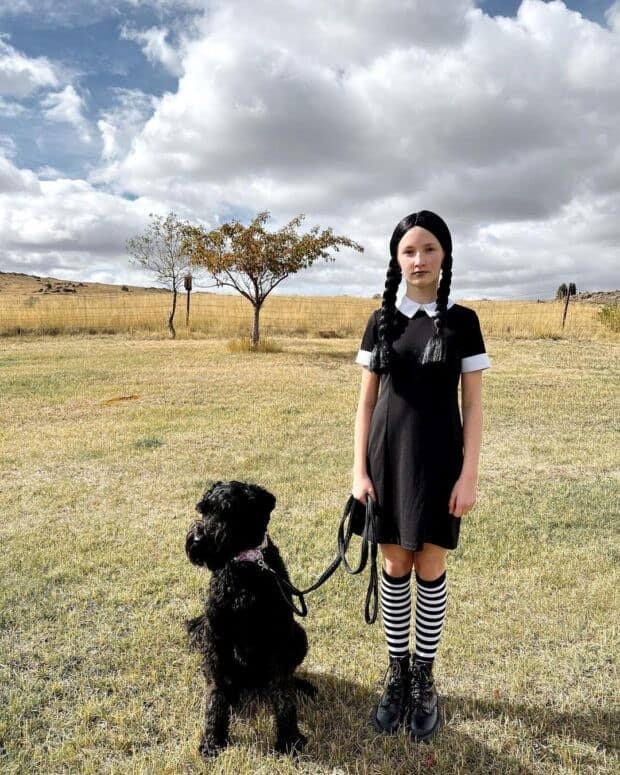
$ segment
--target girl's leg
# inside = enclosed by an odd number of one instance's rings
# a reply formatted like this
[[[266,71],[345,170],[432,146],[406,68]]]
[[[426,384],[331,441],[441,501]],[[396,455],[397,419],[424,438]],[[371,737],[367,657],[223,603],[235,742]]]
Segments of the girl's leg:
[[[447,590],[446,563],[447,549],[425,542],[423,549],[414,553],[414,562],[417,592],[416,601],[415,648],[415,660],[425,662],[432,666],[439,645],[447,604]]]
[[[388,650],[390,657],[401,657],[409,655],[409,635],[411,616],[411,588],[410,583],[413,564],[413,552],[393,544],[380,544],[384,562],[380,582],[380,596],[382,615]]]
[[[383,695],[375,711],[374,723],[382,732],[394,733],[405,718],[409,685],[409,635],[411,615],[411,590],[410,583],[413,564],[413,552],[393,544],[380,544],[384,561],[379,588],[382,615],[389,656],[389,663]]]
[[[415,553],[396,544],[379,544],[384,562],[384,568],[389,575],[396,576],[402,576],[411,571],[414,564]]]
[[[422,549],[414,554],[417,592],[416,601],[415,652],[411,672],[409,692],[409,735],[413,741],[425,740],[432,736],[440,726],[439,703],[432,673],[433,662],[439,643],[447,605],[446,562],[447,549],[426,542]]]

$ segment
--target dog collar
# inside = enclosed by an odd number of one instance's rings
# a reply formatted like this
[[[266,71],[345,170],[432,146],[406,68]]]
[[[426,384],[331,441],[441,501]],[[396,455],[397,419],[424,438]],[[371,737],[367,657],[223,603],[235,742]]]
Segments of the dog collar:
[[[255,562],[262,559],[262,550],[268,547],[268,534],[266,531],[262,543],[257,547],[245,550],[237,555],[232,559],[235,561],[250,561]]]

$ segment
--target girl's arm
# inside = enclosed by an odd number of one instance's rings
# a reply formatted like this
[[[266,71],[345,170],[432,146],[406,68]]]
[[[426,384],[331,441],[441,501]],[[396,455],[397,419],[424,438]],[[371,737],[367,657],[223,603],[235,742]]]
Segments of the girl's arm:
[[[353,485],[352,494],[360,500],[364,501],[366,492],[372,484],[368,478],[366,462],[368,437],[371,418],[377,401],[380,381],[380,376],[364,367],[363,370],[359,401],[355,420],[354,441]]]
[[[449,512],[457,517],[461,517],[472,508],[476,500],[476,490],[478,475],[478,468],[481,445],[482,431],[482,408],[481,403],[482,369],[461,373],[461,396],[463,420],[464,458],[461,473],[453,487],[449,502]]]
[[[466,476],[476,481],[478,477],[478,469],[482,435],[482,404],[481,400],[482,386],[482,370],[466,372],[461,375],[461,390],[463,421],[464,449],[464,459],[461,476]]]

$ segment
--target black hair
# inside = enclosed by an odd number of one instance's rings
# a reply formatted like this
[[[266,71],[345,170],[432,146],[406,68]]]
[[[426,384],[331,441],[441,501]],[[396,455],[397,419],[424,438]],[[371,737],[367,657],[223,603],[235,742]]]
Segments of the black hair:
[[[444,333],[447,307],[452,275],[452,242],[449,230],[445,222],[436,214],[426,209],[406,216],[395,227],[389,244],[391,257],[388,267],[383,295],[378,327],[378,341],[371,353],[369,370],[380,374],[389,372],[393,357],[392,343],[394,338],[394,326],[396,318],[396,293],[402,278],[402,271],[397,259],[398,246],[404,234],[416,225],[428,230],[437,238],[444,252],[444,256],[441,269],[441,278],[437,290],[436,313],[433,319],[434,331],[425,348],[421,361],[424,363],[445,361],[446,353]]]

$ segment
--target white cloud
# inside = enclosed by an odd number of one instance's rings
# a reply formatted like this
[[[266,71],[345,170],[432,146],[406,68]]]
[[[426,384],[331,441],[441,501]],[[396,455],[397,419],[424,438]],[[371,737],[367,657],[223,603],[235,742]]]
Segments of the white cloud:
[[[28,170],[20,170],[6,157],[6,151],[0,151],[0,200],[5,199],[5,195],[9,194],[13,195],[18,192],[37,196],[40,192],[40,185],[36,175],[32,172]],[[4,221],[6,225],[6,220],[10,215],[10,206],[0,215],[0,222]],[[0,228],[0,233],[6,238],[6,232]],[[11,205],[8,200],[6,205]],[[5,145],[4,141],[0,145]]]
[[[15,141],[10,136],[6,135],[0,135],[0,154],[7,158],[12,158],[16,155],[17,147]]]
[[[609,26],[614,32],[619,33],[620,31],[620,0],[617,0],[611,4],[611,5],[605,12],[606,19]]]
[[[0,4],[0,18],[4,15],[12,15],[32,13],[33,9],[32,4],[29,0],[11,0],[11,3],[7,2]]]
[[[56,168],[52,166],[48,165],[44,165],[35,171],[39,179],[56,179],[62,177],[62,172]]]
[[[104,160],[113,160],[125,155],[130,149],[132,140],[141,130],[147,117],[152,113],[156,103],[155,99],[141,91],[116,88],[116,103],[110,110],[104,111],[97,123],[103,143],[102,155]]]
[[[68,123],[76,128],[81,140],[86,143],[91,142],[92,138],[90,127],[82,112],[85,106],[83,98],[78,94],[73,85],[69,84],[62,91],[48,94],[41,100],[41,104],[44,109],[44,117],[50,121]]]
[[[208,0],[125,0],[128,5],[136,7],[149,7],[168,11],[185,9],[197,11],[206,11],[209,5]]]
[[[5,36],[0,35],[0,96],[19,98],[24,98],[45,87],[57,87],[60,83],[56,66],[45,57],[30,58],[21,53],[8,43]]]
[[[14,118],[24,114],[27,110],[17,102],[4,100],[1,96],[0,98],[0,115],[1,115],[7,118]]]
[[[132,201],[98,190],[84,181],[64,178],[44,181],[28,170],[20,170],[0,154],[0,265],[3,271],[26,271],[38,274],[83,279],[94,279],[94,273],[106,275],[105,281],[128,281],[153,285],[153,278],[147,274],[131,268],[125,248],[125,240],[142,232],[149,221],[149,212],[166,214],[161,204],[145,198]]]
[[[167,40],[169,32],[166,28],[155,27],[142,31],[133,30],[125,25],[121,29],[121,37],[134,41],[141,45],[142,51],[149,61],[153,63],[160,63],[173,75],[180,76],[183,71],[181,53],[170,44]]]
[[[557,157],[564,152],[588,165],[596,151],[588,149],[594,127],[614,124],[619,106],[618,80],[600,75],[620,53],[619,38],[561,5],[525,0],[516,19],[491,19],[475,8],[464,13],[461,1],[445,16],[453,20],[452,33],[437,47],[432,13],[411,32],[407,23],[412,11],[403,4],[384,12],[383,6],[366,4],[366,17],[357,39],[334,12],[328,32],[320,6],[302,26],[294,5],[289,3],[268,38],[269,3],[228,3],[203,20],[203,36],[188,45],[178,92],[164,96],[119,172],[132,188],[163,192],[181,173],[190,187],[200,184],[234,188],[236,180],[258,193],[244,204],[253,207],[275,185],[275,206],[291,199],[292,189],[306,207],[324,199],[325,182],[345,208],[351,196],[386,196],[403,184],[420,186],[432,161],[435,177],[464,173],[490,175],[508,161],[517,161],[528,176],[539,155],[552,148]],[[385,38],[375,23],[383,13],[390,22]],[[500,196],[507,204],[507,215],[512,215],[512,196]],[[607,105],[599,97],[603,88],[611,100]],[[584,47],[592,54],[583,62]],[[512,186],[509,174],[504,185]],[[153,177],[153,164],[160,174]]]

